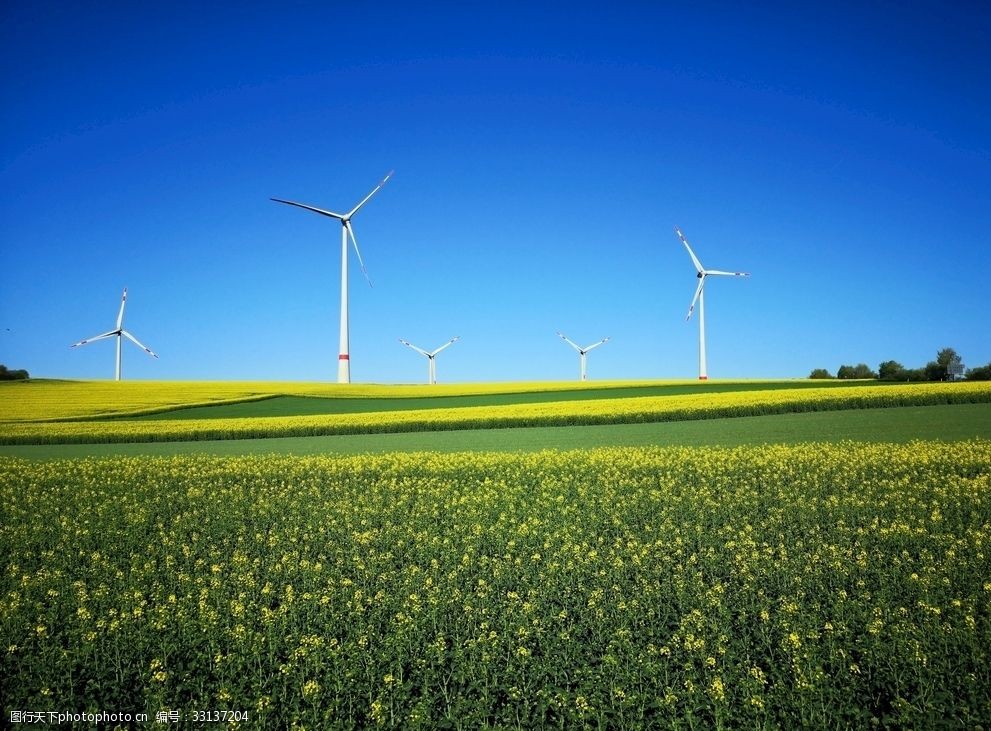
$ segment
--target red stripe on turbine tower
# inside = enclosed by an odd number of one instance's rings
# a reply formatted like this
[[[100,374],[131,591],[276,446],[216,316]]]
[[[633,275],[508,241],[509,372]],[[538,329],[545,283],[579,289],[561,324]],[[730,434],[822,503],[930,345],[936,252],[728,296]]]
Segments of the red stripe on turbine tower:
[[[349,354],[340,354],[339,356],[339,360],[349,360]]]

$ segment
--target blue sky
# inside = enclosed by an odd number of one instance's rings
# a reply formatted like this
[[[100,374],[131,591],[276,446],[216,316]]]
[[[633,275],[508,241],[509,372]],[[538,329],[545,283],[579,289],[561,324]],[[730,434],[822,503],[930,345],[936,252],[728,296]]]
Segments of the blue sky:
[[[140,4],[4,3],[0,18],[0,362],[44,377],[109,378],[114,373],[111,341],[71,350],[70,343],[112,328],[123,286],[130,289],[125,327],[162,357],[154,361],[125,342],[125,379],[336,379],[341,235],[337,222],[268,201],[273,195],[339,211],[353,206],[392,168],[396,175],[352,222],[375,288],[368,288],[351,258],[351,357],[354,382],[424,381],[427,364],[397,338],[431,350],[457,334],[463,338],[438,358],[439,381],[569,380],[577,377],[578,357],[554,335],[558,329],[582,344],[613,338],[588,356],[591,379],[690,378],[697,374],[697,323],[684,321],[695,283],[691,262],[671,229],[680,225],[706,267],[752,271],[749,280],[714,280],[705,287],[710,377],[802,377],[815,367],[893,359],[917,367],[952,345],[971,367],[991,361],[991,329],[987,324],[991,173],[991,9],[983,3],[766,4],[654,3],[364,4]]]

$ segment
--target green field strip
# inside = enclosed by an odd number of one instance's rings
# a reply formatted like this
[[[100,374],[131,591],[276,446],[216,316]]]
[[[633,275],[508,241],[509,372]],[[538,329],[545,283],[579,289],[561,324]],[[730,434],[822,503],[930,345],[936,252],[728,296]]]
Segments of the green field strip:
[[[281,397],[273,394],[255,394],[226,399],[219,399],[202,402],[173,404],[125,411],[117,411],[113,410],[87,415],[24,420],[31,423],[53,423],[99,421],[146,418],[150,419],[159,418],[175,419],[173,415],[188,409],[208,411],[213,408],[222,408],[237,405],[247,405]]]
[[[111,456],[195,454],[229,455],[278,453],[295,455],[380,453],[389,452],[530,451],[621,446],[726,446],[852,441],[865,442],[906,442],[914,440],[958,441],[976,438],[991,439],[991,404],[947,405],[798,413],[674,422],[558,427],[441,431],[181,442],[0,446],[0,456],[42,459]]]
[[[376,412],[542,403],[561,401],[594,400],[651,396],[672,396],[702,393],[716,393],[813,388],[824,387],[821,381],[782,381],[778,382],[746,382],[667,384],[660,385],[536,391],[450,396],[352,398],[316,396],[280,396],[239,400],[224,403],[157,409],[152,413],[114,415],[113,419],[156,420],[210,419],[215,418],[252,418]],[[873,381],[826,381],[826,387],[837,386],[876,385]],[[109,418],[101,415],[93,420]]]

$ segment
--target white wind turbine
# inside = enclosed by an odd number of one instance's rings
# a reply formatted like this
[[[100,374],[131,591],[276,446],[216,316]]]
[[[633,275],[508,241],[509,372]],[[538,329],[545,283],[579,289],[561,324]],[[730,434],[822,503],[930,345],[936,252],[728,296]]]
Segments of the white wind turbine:
[[[338,383],[350,383],[349,332],[348,291],[348,237],[352,241],[363,274],[371,287],[371,281],[367,275],[351,224],[351,219],[374,194],[380,190],[392,175],[394,171],[390,171],[375,188],[347,213],[342,214],[287,200],[270,198],[274,201],[302,208],[340,221],[342,226],[340,335],[339,346]]]
[[[400,342],[410,348],[424,356],[428,359],[428,384],[436,384],[436,363],[435,359],[438,354],[460,339],[460,336],[456,336],[446,343],[433,351],[428,352],[418,347],[403,339],[399,339]]]
[[[742,272],[732,272],[716,270],[705,270],[702,265],[690,247],[688,242],[679,228],[675,225],[675,231],[687,250],[697,271],[698,284],[685,321],[691,318],[696,302],[698,302],[699,310],[699,380],[707,380],[707,371],[705,341],[704,303],[704,285],[707,277],[711,275],[721,276],[748,277],[750,273]]]
[[[116,329],[78,342],[70,346],[73,348],[81,346],[103,339],[112,337],[116,337],[115,381],[121,381],[122,344],[121,337],[126,337],[142,349],[151,356],[157,359],[159,356],[141,343],[132,335],[122,328],[123,319],[127,293],[126,287],[123,291],[120,308],[116,323]]]
[[[579,346],[560,332],[556,333],[565,341],[569,344],[579,353],[580,361],[580,381],[587,381],[586,360],[586,354],[591,350],[609,341],[609,336],[595,343],[584,348]]]

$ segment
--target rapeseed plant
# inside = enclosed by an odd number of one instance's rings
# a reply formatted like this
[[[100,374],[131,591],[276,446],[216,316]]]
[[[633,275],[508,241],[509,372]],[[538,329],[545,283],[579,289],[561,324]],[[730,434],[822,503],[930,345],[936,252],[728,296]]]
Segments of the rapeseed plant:
[[[991,442],[804,445],[727,449],[610,449],[522,454],[402,454],[346,457],[124,458],[36,462],[0,458],[0,674],[8,708],[224,708],[249,712],[248,727],[482,726],[673,726],[827,727],[976,725],[991,717],[991,555]]]

